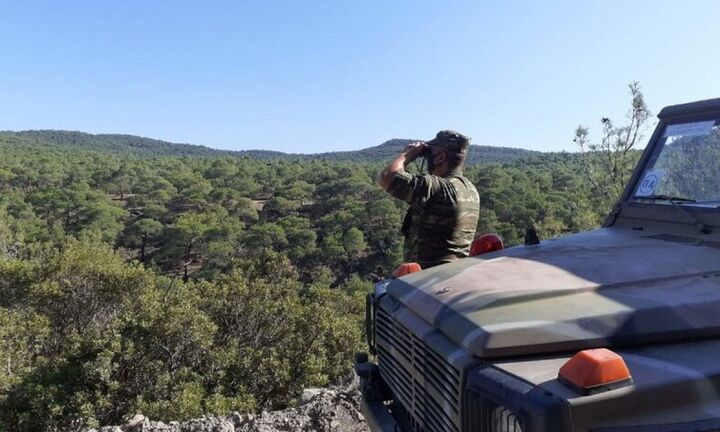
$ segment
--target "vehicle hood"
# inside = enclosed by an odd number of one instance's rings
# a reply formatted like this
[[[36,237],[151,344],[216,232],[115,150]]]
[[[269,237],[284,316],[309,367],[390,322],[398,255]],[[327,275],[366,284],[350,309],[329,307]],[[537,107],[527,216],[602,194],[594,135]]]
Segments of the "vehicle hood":
[[[670,236],[642,234],[628,229],[605,228],[548,241],[536,246],[519,246],[479,257],[464,259],[397,279],[388,286],[392,301],[403,305],[439,330],[451,340],[477,356],[489,358],[548,353],[599,347],[692,339],[720,334],[720,243]]]

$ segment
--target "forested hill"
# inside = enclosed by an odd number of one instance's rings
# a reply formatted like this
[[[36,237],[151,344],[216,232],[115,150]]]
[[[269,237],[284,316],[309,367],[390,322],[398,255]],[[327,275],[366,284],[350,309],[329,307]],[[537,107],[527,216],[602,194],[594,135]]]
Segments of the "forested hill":
[[[0,131],[0,144],[7,145],[23,146],[40,150],[49,149],[91,150],[107,152],[119,155],[133,155],[149,157],[160,156],[188,156],[197,157],[232,154],[232,152],[213,149],[201,145],[179,144],[131,135],[113,134],[100,134],[96,135],[74,131],[46,130],[32,130],[19,132],[5,131]]]
[[[407,139],[392,139],[380,145],[354,151],[331,152],[305,155],[263,150],[231,151],[214,149],[205,146],[174,143],[131,135],[113,134],[91,134],[73,131],[40,130],[18,132],[0,131],[0,146],[20,146],[28,148],[67,150],[91,150],[107,152],[119,155],[132,155],[142,157],[173,156],[188,157],[200,157],[221,155],[238,156],[246,156],[251,158],[268,160],[279,159],[314,159],[340,161],[354,161],[371,162],[388,160],[405,146],[414,141]],[[514,148],[473,145],[468,160],[468,164],[489,163],[506,163],[540,154],[540,152]]]
[[[350,160],[371,162],[388,160],[398,153],[407,145],[416,140],[402,139],[392,139],[380,145],[356,151],[351,151],[322,153],[314,155],[311,157],[331,160],[346,161]],[[501,163],[510,162],[542,154],[540,152],[523,149],[503,147],[472,145],[469,155],[468,164],[491,163]]]

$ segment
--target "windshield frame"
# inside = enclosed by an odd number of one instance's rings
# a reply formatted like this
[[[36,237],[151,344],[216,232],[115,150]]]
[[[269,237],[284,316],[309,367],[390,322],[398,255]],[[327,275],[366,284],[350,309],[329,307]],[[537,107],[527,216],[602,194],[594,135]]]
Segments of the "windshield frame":
[[[720,122],[720,117],[712,115],[707,118],[690,121],[670,121],[664,124],[663,128],[659,128],[660,134],[649,157],[645,163],[642,170],[638,171],[639,177],[631,190],[627,199],[632,202],[655,202],[661,205],[678,205],[698,207],[706,207],[717,208],[720,204],[720,199],[710,202],[706,202],[699,200],[691,196],[679,196],[675,197],[667,196],[663,197],[663,193],[643,195],[638,195],[639,191],[641,187],[640,183],[644,181],[650,171],[648,169],[651,164],[654,168],[667,146],[669,137],[665,133],[670,126],[692,123],[707,122],[713,121],[711,128],[715,128]],[[658,196],[654,200],[652,196]]]
[[[691,207],[705,207],[716,208],[720,206],[720,202],[716,203],[704,203],[701,201],[696,202],[690,197],[680,197],[676,200],[659,198],[655,200],[637,195],[637,191],[648,167],[655,164],[665,148],[665,139],[664,134],[667,128],[674,125],[706,121],[713,121],[720,122],[720,115],[709,113],[701,116],[693,116],[692,120],[685,118],[674,118],[669,121],[660,121],[657,126],[651,141],[653,145],[647,147],[630,181],[629,181],[622,200],[627,203],[671,205],[670,201],[677,205],[681,205]],[[687,201],[683,198],[690,198]]]
[[[623,192],[602,226],[612,226],[621,217],[624,209],[650,209],[654,212],[677,214],[674,206],[680,206],[690,212],[695,213],[716,213],[720,215],[720,204],[706,205],[699,203],[670,202],[659,200],[634,200],[633,196],[645,170],[658,156],[664,147],[663,135],[667,127],[671,125],[720,119],[720,98],[672,106],[664,108],[658,116],[659,120]]]

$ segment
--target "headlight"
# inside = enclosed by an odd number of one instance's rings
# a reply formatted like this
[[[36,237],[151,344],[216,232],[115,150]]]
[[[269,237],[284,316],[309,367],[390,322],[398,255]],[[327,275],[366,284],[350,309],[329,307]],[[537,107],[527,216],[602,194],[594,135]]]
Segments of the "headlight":
[[[570,421],[565,401],[542,389],[493,367],[481,366],[468,372],[464,407],[464,430],[475,432],[524,432],[528,431],[547,432],[571,431]]]
[[[497,407],[492,412],[490,420],[491,430],[493,432],[524,432],[519,418],[511,411],[503,407]]]
[[[491,400],[475,391],[471,391],[467,393],[466,415],[467,415],[466,429],[473,432],[524,432],[523,421],[514,411],[502,405]]]

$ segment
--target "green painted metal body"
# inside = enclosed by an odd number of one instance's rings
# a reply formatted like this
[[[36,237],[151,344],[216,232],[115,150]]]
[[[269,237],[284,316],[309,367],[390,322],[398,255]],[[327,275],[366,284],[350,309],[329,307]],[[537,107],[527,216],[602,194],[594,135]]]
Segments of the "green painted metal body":
[[[403,416],[405,429],[432,431],[585,431],[720,430],[720,210],[717,204],[688,206],[679,211],[676,204],[632,200],[645,166],[658,156],[655,147],[667,125],[720,118],[720,99],[665,108],[659,116],[661,120],[625,192],[601,229],[540,242],[532,246],[519,246],[439,266],[394,280],[375,304],[375,340],[380,374],[403,409],[393,414]],[[557,380],[558,369],[580,349],[607,347],[623,355],[633,377],[633,385],[588,396],[579,395]]]

